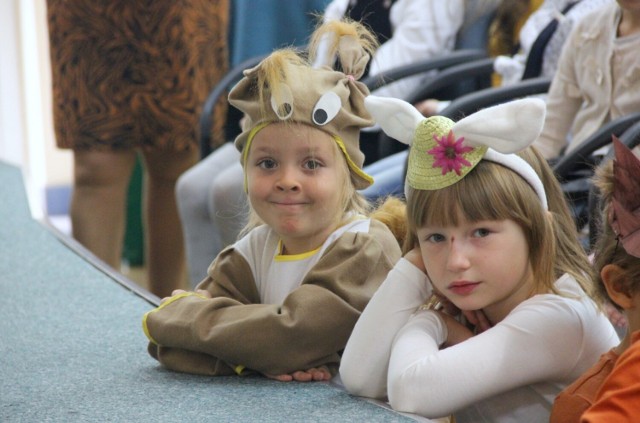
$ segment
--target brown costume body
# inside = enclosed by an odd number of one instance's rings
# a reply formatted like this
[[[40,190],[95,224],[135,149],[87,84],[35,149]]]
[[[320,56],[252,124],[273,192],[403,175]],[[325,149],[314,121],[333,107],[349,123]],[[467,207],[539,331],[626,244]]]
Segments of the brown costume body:
[[[320,252],[322,256],[302,279],[298,288],[292,290],[281,304],[262,304],[257,286],[277,282],[263,277],[267,272],[256,263],[264,262],[267,268],[277,252],[278,237],[268,233],[265,227],[257,228],[241,240],[221,253],[208,271],[208,277],[197,288],[207,290],[213,298],[209,299],[192,293],[170,299],[158,308],[146,314],[143,321],[145,332],[150,339],[149,353],[166,367],[183,372],[213,375],[228,375],[246,368],[268,374],[280,374],[325,365],[335,373],[341,353],[361,312],[401,254],[396,238],[383,223],[371,219],[368,232],[346,232]],[[246,245],[266,245],[252,255]]]

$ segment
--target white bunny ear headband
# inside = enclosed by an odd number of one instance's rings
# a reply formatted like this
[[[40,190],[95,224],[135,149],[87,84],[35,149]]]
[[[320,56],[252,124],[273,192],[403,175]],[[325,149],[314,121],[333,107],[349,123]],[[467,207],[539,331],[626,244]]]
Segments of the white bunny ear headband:
[[[436,190],[452,185],[462,179],[482,160],[488,160],[502,165],[516,172],[530,184],[539,197],[544,209],[548,209],[546,194],[540,177],[526,161],[514,154],[529,146],[538,136],[541,131],[545,114],[545,102],[539,99],[522,99],[484,109],[466,117],[456,123],[447,118],[440,116],[426,118],[410,104],[402,100],[369,95],[365,100],[365,106],[386,134],[410,146],[409,158],[406,184],[415,189],[424,190]]]

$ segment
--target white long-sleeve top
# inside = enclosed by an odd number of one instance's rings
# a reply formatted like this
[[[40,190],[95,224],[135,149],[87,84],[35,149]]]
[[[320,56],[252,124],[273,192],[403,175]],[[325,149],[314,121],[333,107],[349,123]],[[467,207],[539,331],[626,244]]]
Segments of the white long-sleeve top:
[[[465,20],[465,0],[449,0],[445,2],[438,0],[398,0],[390,7],[390,21],[393,35],[377,49],[370,63],[369,75],[374,75],[393,68],[446,54],[454,49],[456,37]],[[403,79],[375,90],[374,95],[404,98],[411,94],[419,85],[424,77],[417,76]],[[326,8],[323,16],[323,20],[341,19],[345,14],[351,0],[333,0]],[[331,63],[330,58],[320,57],[318,63]]]
[[[431,294],[432,288],[425,274],[405,259],[401,259],[387,277],[366,308],[356,325],[345,349],[340,366],[341,378],[347,390],[352,394],[380,399],[388,398],[392,407],[400,411],[415,413],[432,418],[455,414],[457,422],[474,421],[520,422],[525,421],[547,421],[554,396],[595,363],[600,355],[617,344],[619,340],[610,322],[585,295],[575,280],[566,274],[556,282],[556,288],[565,295],[550,294],[536,295],[517,306],[507,317],[490,329],[452,347],[439,349],[447,337],[446,327],[434,311],[418,309]]]

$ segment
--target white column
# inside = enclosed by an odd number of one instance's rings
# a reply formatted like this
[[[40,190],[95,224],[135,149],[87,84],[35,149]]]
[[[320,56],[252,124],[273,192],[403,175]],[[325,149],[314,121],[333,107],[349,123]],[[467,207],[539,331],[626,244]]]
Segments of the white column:
[[[57,149],[55,145],[51,104],[51,79],[46,12],[46,2],[42,0],[0,0],[0,159],[16,164],[22,168],[33,215],[37,218],[42,217],[45,211],[45,194],[47,186],[70,185],[72,180],[72,156],[70,152]]]

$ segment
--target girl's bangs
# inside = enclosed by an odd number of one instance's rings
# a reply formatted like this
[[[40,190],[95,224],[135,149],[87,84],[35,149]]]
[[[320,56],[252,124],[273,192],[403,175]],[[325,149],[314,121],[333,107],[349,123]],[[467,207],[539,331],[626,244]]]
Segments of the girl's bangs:
[[[446,188],[434,191],[413,190],[410,194],[412,207],[408,208],[409,224],[417,228],[425,226],[457,226],[461,217],[469,222],[510,219],[525,225],[530,220],[526,216],[526,210],[531,207],[540,207],[540,203],[533,189],[520,177],[513,172],[500,165],[483,161],[461,181]]]

